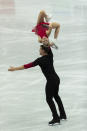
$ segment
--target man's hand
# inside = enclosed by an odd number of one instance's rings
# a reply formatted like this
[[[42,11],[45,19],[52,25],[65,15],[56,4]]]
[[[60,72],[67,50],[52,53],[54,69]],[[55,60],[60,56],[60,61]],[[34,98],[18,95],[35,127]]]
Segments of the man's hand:
[[[11,67],[7,70],[10,71],[15,71],[15,67],[9,66]]]
[[[23,70],[24,69],[24,65],[17,67],[12,67],[12,66],[7,70],[10,71]]]

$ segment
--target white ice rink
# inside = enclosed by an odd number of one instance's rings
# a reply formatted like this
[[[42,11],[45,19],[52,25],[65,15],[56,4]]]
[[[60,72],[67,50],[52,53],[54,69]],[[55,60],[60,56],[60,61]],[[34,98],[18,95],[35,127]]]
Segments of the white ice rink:
[[[27,0],[0,0],[0,131],[87,131],[87,0]],[[37,36],[31,32],[32,28],[36,23],[37,18],[38,14],[41,9],[47,10],[45,11],[53,16],[51,21],[56,21],[60,23],[61,27],[60,33],[58,38],[58,42],[59,50],[53,49],[54,57],[54,65],[56,71],[60,77],[61,81],[60,88],[60,95],[64,104],[68,119],[67,121],[61,122],[61,125],[52,127],[48,127],[48,121],[52,119],[50,110],[45,100],[45,85],[46,81],[39,67],[32,68],[27,70],[12,72],[8,72],[9,66],[19,66],[30,62],[36,59],[39,55],[39,44],[37,41]],[[53,34],[50,36],[53,37]]]

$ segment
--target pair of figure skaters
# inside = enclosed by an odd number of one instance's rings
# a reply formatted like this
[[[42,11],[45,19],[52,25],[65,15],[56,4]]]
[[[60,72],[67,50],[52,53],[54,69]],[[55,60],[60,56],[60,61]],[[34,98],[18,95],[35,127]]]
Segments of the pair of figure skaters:
[[[18,67],[9,67],[8,71],[14,71],[26,69],[31,68],[36,66],[40,66],[42,72],[46,78],[47,81],[45,89],[46,97],[46,101],[49,106],[50,109],[52,113],[53,119],[47,124],[51,125],[60,124],[60,121],[64,119],[65,121],[67,118],[62,101],[58,93],[59,91],[60,79],[56,72],[55,71],[53,64],[53,54],[51,48],[51,47],[58,48],[55,42],[56,41],[49,41],[49,37],[51,33],[52,29],[55,29],[54,35],[54,39],[58,39],[57,38],[59,32],[60,26],[57,22],[49,23],[48,22],[50,19],[50,17],[46,14],[44,10],[41,11],[40,11],[37,22],[37,24],[32,31],[36,33],[38,37],[38,41],[43,44],[40,45],[40,53],[41,57],[38,58],[32,62],[23,65]],[[58,106],[59,112],[60,114],[58,115],[56,107],[54,103],[53,97],[54,98]]]

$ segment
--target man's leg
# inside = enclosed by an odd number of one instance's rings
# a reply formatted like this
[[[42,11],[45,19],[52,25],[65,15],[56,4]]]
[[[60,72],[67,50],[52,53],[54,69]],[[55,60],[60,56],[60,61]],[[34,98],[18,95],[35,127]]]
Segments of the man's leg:
[[[55,101],[57,102],[60,114],[60,118],[62,118],[67,119],[66,115],[62,101],[59,95],[58,96],[58,92],[57,91],[54,97]]]
[[[52,113],[53,117],[53,118],[57,118],[58,116],[57,112],[53,99],[53,95],[52,94],[53,92],[51,87],[50,84],[47,84],[46,87],[46,101],[48,104]],[[50,86],[50,87],[49,88],[49,86]]]
[[[52,115],[54,119],[58,118],[58,116],[56,108],[53,100],[52,97],[46,97],[46,100],[49,106],[52,113]]]

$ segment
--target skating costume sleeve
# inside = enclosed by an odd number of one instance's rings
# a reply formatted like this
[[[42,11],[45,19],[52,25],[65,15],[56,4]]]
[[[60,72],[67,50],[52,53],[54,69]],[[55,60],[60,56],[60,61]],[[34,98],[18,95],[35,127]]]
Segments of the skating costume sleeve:
[[[40,59],[42,58],[37,58],[35,61],[24,65],[24,69],[31,68],[40,64]]]
[[[29,68],[34,67],[33,62],[29,63],[24,65],[24,69],[25,69]]]

